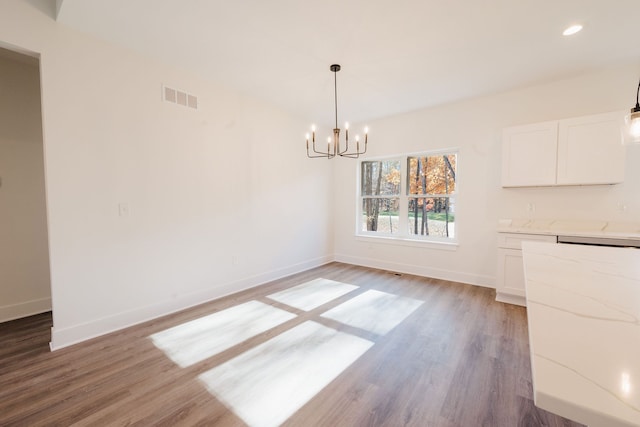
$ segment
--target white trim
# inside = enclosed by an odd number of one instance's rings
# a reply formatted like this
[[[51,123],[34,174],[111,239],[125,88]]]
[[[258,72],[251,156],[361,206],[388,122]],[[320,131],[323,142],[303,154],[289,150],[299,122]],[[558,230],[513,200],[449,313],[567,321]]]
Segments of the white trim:
[[[327,255],[287,267],[270,271],[236,281],[183,295],[177,298],[160,302],[143,307],[111,315],[85,323],[61,329],[52,327],[50,347],[52,351],[58,350],[90,339],[126,328],[217,299],[279,279],[293,274],[311,269],[334,261],[333,256]]]
[[[419,265],[398,263],[377,259],[336,254],[334,261],[372,268],[381,269],[431,278],[451,281],[495,289],[495,277],[491,276],[471,274],[453,270],[449,270]]]
[[[354,236],[355,240],[370,243],[379,243],[391,245],[407,246],[424,248],[448,251],[456,251],[459,245],[456,239],[436,240],[436,238],[426,239],[417,239],[394,237],[387,235],[360,234]]]
[[[402,158],[428,155],[436,155],[446,153],[450,153],[454,152],[457,153],[461,150],[458,146],[452,147],[440,148],[431,150],[423,151],[419,151],[407,153],[399,153],[388,155],[384,155],[372,157],[366,157],[361,158],[361,161],[369,161],[388,160],[392,160],[397,158],[402,160]]]
[[[524,296],[514,295],[502,292],[496,292],[496,301],[526,307],[526,299]]]
[[[45,312],[51,311],[52,306],[51,297],[43,298],[19,303],[2,306],[0,306],[0,323],[9,321]]]

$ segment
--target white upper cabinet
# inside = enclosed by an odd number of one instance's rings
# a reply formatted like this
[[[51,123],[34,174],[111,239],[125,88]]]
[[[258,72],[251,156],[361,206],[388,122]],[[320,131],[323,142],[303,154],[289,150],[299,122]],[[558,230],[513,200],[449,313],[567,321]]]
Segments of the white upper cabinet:
[[[559,122],[558,145],[558,160],[557,185],[611,184],[623,182],[624,178],[625,148],[621,141],[621,130],[624,119],[624,113],[610,113],[564,120]]]
[[[558,121],[508,128],[504,130],[503,137],[502,186],[539,186],[552,185],[556,184],[557,154],[557,145]]]
[[[624,178],[624,168],[625,150],[621,138],[621,129],[624,112],[616,112],[508,128],[503,131],[502,187],[570,185],[614,184],[622,182]]]

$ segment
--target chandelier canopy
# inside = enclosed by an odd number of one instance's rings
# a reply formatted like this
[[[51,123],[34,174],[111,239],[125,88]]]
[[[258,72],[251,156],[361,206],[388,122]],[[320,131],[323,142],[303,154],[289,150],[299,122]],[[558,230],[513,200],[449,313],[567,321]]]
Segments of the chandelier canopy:
[[[326,151],[317,150],[315,138],[316,128],[313,124],[311,130],[312,150],[309,149],[309,134],[306,134],[306,140],[307,156],[310,158],[324,158],[331,159],[337,156],[344,157],[357,158],[366,152],[368,139],[368,129],[364,128],[364,146],[362,152],[361,150],[359,134],[355,138],[355,151],[349,151],[349,125],[345,122],[345,139],[344,148],[341,147],[340,138],[340,130],[338,126],[337,99],[337,73],[342,67],[338,64],[332,64],[329,69],[334,73],[334,94],[335,116],[335,127],[333,130],[333,139],[331,136],[327,138],[327,144]]]

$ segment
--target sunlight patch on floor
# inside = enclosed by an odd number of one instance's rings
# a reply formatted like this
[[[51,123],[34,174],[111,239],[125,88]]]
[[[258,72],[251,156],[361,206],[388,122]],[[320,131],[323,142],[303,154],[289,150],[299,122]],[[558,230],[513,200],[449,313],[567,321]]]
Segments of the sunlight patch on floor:
[[[177,326],[163,331],[150,336],[155,346],[164,351],[166,355],[182,368],[186,367],[211,357],[257,335],[296,317],[296,315],[257,301],[250,301]]]
[[[198,377],[206,386],[209,391],[251,427],[261,427],[278,426],[305,404],[371,347],[373,342],[329,328],[312,321],[307,321],[202,374]]]
[[[319,278],[294,287],[269,295],[268,298],[301,310],[309,311],[359,288],[357,286],[343,283],[327,279]]]
[[[198,379],[205,385],[208,391],[251,427],[278,426],[289,418],[374,345],[373,341],[345,332],[339,331],[310,319],[199,375]],[[209,358],[299,316],[259,301],[250,301],[174,327],[150,336],[156,346],[181,367],[187,367]],[[325,312],[320,317],[381,335],[388,333],[402,322],[424,302],[419,300],[374,290],[368,290]],[[320,278],[271,294],[267,298],[300,310],[310,311],[359,289],[357,286],[326,279]]]
[[[322,314],[321,317],[331,319],[347,325],[355,327],[381,335],[386,334],[398,325],[420,306],[423,302],[415,299],[396,295],[374,290],[369,290],[348,301]]]

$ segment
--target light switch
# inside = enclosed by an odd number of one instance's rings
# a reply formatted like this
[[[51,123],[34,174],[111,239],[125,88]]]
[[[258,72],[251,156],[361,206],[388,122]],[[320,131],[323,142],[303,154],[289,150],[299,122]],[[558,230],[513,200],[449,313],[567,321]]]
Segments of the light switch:
[[[621,201],[622,202],[618,202],[617,206],[618,210],[619,213],[623,213],[627,210],[627,206],[625,202]]]
[[[120,218],[121,217],[128,217],[129,215],[129,207],[128,203],[119,203],[118,208]]]

